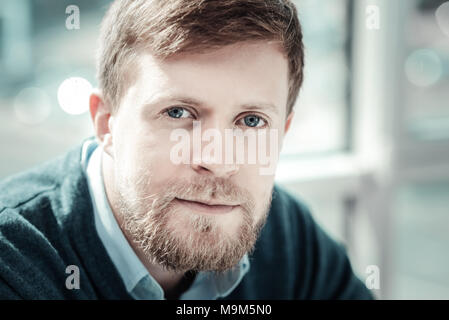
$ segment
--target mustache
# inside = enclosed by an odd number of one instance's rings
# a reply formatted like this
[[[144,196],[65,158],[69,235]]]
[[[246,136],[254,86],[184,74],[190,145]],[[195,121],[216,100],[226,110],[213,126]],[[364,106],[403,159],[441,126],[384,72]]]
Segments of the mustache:
[[[167,182],[164,187],[164,190],[160,196],[159,209],[163,209],[163,207],[168,206],[171,202],[177,198],[193,201],[206,202],[234,205],[239,205],[248,213],[252,213],[255,209],[255,200],[249,191],[235,184],[228,179],[224,178],[197,177],[189,179],[173,179]]]

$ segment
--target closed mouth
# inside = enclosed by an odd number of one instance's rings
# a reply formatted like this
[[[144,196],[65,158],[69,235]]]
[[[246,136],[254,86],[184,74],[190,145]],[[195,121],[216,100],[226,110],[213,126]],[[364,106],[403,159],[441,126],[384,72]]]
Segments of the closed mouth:
[[[175,198],[176,201],[180,204],[193,210],[193,211],[197,211],[205,213],[211,213],[215,214],[224,213],[228,213],[240,205],[228,204],[224,204],[221,202],[214,202],[204,201],[190,200]]]

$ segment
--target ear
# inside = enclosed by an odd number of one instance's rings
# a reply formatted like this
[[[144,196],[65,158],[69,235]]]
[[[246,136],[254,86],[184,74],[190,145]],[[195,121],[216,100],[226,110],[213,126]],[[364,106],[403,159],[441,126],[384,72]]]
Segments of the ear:
[[[112,157],[113,156],[112,147],[112,134],[113,116],[111,116],[111,112],[109,106],[105,104],[102,94],[98,91],[94,91],[91,95],[89,101],[90,108],[90,112],[93,123],[96,136],[102,145],[104,151]]]
[[[292,119],[294,115],[294,111],[292,110],[288,116],[285,124],[284,135],[286,134],[290,127],[292,120]]]

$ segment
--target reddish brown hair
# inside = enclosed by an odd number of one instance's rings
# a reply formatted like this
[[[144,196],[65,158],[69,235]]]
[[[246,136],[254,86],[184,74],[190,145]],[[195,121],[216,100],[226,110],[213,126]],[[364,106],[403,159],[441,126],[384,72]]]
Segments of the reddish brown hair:
[[[165,58],[181,52],[202,52],[241,42],[258,40],[279,42],[288,61],[289,73],[289,89],[287,105],[288,113],[292,110],[298,95],[303,79],[304,53],[302,39],[302,32],[295,5],[290,0],[117,0],[111,6],[102,23],[97,68],[99,84],[107,103],[111,105],[114,112],[118,107],[120,100],[127,88],[131,76],[125,72],[141,49],[149,49],[157,58]]]

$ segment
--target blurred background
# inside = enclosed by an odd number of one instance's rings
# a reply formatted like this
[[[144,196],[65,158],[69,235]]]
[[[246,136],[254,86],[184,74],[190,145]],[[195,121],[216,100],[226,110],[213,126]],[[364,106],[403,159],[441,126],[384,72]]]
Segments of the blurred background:
[[[437,0],[296,0],[305,38],[306,56],[305,82],[298,101],[293,125],[285,142],[276,178],[278,182],[306,203],[320,225],[347,248],[354,270],[378,298],[386,299],[449,299],[449,252],[445,250],[449,244],[449,1]],[[2,0],[0,7],[0,179],[62,154],[94,133],[88,112],[88,95],[97,84],[95,77],[95,58],[99,25],[110,1],[66,0]]]

